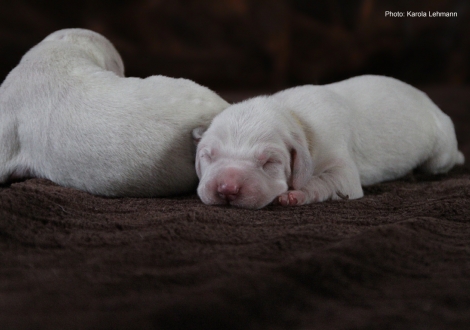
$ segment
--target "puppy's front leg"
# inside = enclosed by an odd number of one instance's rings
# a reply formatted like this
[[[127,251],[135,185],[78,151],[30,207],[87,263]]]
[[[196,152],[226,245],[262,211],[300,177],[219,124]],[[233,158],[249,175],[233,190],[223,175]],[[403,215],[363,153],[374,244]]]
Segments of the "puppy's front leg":
[[[300,189],[296,189],[290,190],[278,196],[274,202],[284,206],[289,206],[302,205],[317,202],[321,202],[330,199],[336,200],[339,199],[354,199],[363,197],[363,192],[358,171],[356,165],[351,161],[336,162],[331,166],[327,168],[319,174],[312,177],[310,181],[305,186]]]

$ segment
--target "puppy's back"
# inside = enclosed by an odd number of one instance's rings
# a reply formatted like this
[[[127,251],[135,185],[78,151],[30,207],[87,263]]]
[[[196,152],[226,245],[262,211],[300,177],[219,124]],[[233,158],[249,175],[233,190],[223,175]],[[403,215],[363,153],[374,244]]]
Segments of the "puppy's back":
[[[431,173],[444,173],[457,164],[462,164],[464,160],[462,153],[458,151],[454,127],[450,118],[438,108],[436,104],[423,92],[408,84],[393,78],[381,76],[367,75],[353,78],[326,86],[350,101],[355,115],[352,121],[355,127],[354,132],[355,149],[362,152],[355,156],[364,176],[364,184],[369,184],[386,179],[393,179],[402,175],[407,171],[418,166]],[[381,177],[376,169],[380,169],[384,171],[386,178]],[[399,164],[391,166],[386,164]]]
[[[123,67],[119,56],[112,45],[104,38],[90,31],[68,30],[54,33],[29,51],[0,87],[0,139],[7,147],[0,150],[0,182],[4,182],[11,174],[25,169],[34,176],[47,178],[61,185],[78,188],[95,194],[113,196],[163,196],[191,191],[197,184],[197,178],[194,168],[194,148],[191,137],[191,130],[198,126],[208,126],[214,116],[229,105],[212,91],[189,80],[157,76],[144,79],[123,77]],[[86,39],[89,31],[91,38]]]
[[[363,186],[386,180],[398,178],[419,165],[426,165],[424,169],[434,173],[444,172],[456,164],[463,162],[463,156],[457,149],[457,143],[452,122],[430,99],[426,94],[403,82],[389,77],[368,75],[356,77],[328,85],[318,86],[301,86],[275,94],[275,97],[281,98],[284,103],[293,109],[312,126],[313,132],[319,132],[320,146],[325,150],[337,150],[340,143],[347,144],[348,151],[358,168]]]

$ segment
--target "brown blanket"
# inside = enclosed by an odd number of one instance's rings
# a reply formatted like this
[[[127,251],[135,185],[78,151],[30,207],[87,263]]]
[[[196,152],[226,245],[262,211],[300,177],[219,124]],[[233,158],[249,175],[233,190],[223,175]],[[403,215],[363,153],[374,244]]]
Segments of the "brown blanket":
[[[46,180],[34,179],[0,187],[0,329],[73,328],[248,329],[468,329],[470,322],[470,171],[460,166],[446,175],[411,174],[399,181],[384,183],[366,188],[364,198],[357,200],[328,202],[293,208],[272,206],[256,211],[204,206],[195,195],[158,199],[130,198],[109,199],[58,186]],[[430,96],[455,120],[461,148],[470,161],[469,90],[429,89]]]

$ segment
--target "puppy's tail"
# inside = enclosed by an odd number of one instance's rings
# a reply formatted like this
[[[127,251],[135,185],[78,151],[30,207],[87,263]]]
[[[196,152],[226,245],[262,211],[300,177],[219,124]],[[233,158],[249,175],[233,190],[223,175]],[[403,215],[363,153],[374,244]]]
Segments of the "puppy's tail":
[[[458,151],[457,150],[456,165],[463,165],[465,162],[465,157],[462,152]]]

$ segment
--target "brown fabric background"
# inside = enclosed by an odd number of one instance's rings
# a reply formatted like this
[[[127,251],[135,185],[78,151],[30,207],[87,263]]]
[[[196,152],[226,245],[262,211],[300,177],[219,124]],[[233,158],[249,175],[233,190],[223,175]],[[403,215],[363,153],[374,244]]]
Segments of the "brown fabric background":
[[[328,202],[293,208],[272,206],[256,211],[204,206],[195,195],[159,199],[129,198],[109,199],[58,186],[46,180],[33,179],[0,188],[0,326],[4,329],[154,328],[167,329],[467,329],[470,322],[470,170],[462,167],[440,176],[411,174],[401,180],[379,184],[365,189],[365,197],[359,200]],[[468,128],[469,90],[438,88],[428,92],[455,120],[462,149],[469,160],[470,134]],[[226,95],[233,99],[242,96]]]

